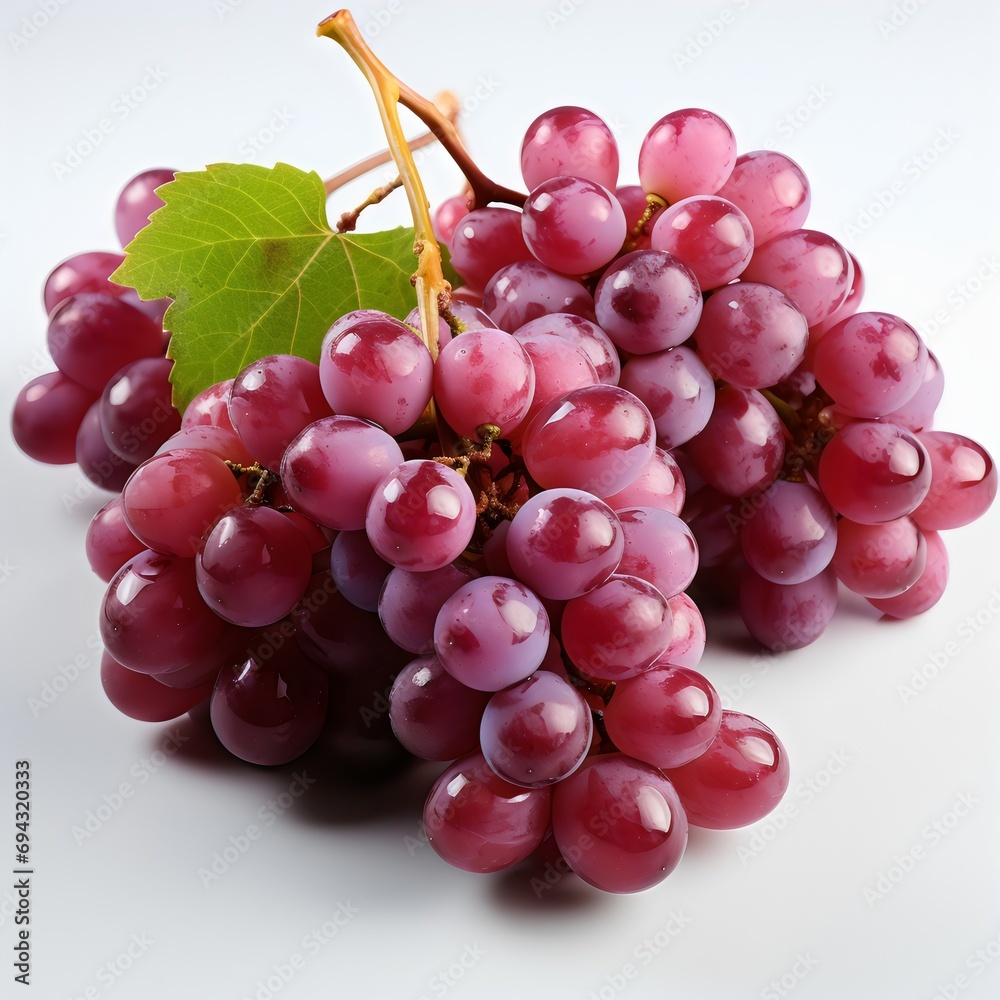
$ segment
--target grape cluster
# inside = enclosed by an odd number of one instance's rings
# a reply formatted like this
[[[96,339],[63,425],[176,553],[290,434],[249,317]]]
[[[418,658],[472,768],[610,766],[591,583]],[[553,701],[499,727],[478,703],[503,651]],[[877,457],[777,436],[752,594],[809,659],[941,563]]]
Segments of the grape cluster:
[[[569,337],[540,333],[537,372],[525,340],[497,329],[480,309],[456,303],[464,331],[447,340],[436,361],[411,325],[369,309],[349,313],[329,328],[318,364],[286,354],[262,359],[192,400],[178,433],[131,475],[121,495],[98,514],[87,538],[93,566],[110,580],[99,621],[106,651],[101,673],[110,699],[128,715],[161,720],[207,701],[212,728],[232,754],[258,764],[284,764],[314,745],[337,765],[363,775],[389,771],[412,756],[453,762],[430,791],[424,819],[431,843],[446,860],[473,871],[494,871],[525,858],[540,846],[550,825],[563,853],[579,855],[577,826],[605,822],[607,837],[571,862],[585,879],[615,892],[646,888],[669,874],[684,848],[688,818],[708,826],[740,825],[764,814],[779,800],[789,777],[785,752],[772,732],[746,715],[724,712],[712,684],[695,670],[705,646],[704,621],[685,591],[697,571],[697,544],[681,517],[683,477],[666,452],[655,448],[652,418],[634,395],[598,379],[595,364]],[[549,357],[587,372],[587,383],[569,391],[541,383]],[[616,841],[637,823],[651,828],[620,850]],[[442,422],[420,427],[432,399]],[[550,415],[560,407],[576,412],[563,426]],[[510,441],[534,407],[517,450]],[[589,334],[617,360],[594,326]]]
[[[448,764],[427,795],[423,818],[430,844],[447,862],[474,872],[495,872],[531,857],[559,859],[589,883],[612,892],[639,891],[664,879],[681,859],[690,824],[721,830],[757,821],[777,805],[789,782],[788,758],[777,736],[759,720],[722,708],[716,689],[697,669],[705,646],[705,623],[688,587],[712,597],[736,594],[750,633],[773,648],[801,647],[822,632],[836,604],[837,579],[897,618],[930,608],[943,590],[948,562],[937,532],[981,515],[996,493],[996,471],[986,451],[962,436],[929,430],[942,387],[940,367],[909,325],[886,313],[857,313],[864,283],[855,259],[828,235],[803,229],[810,193],[802,170],[778,152],[737,154],[731,129],[713,113],[690,109],[666,115],[648,132],[638,156],[639,185],[618,188],[619,150],[608,126],[587,109],[564,107],[543,114],[527,130],[520,156],[528,196],[522,208],[472,207],[464,194],[441,205],[434,224],[465,284],[441,302],[438,330],[429,337],[417,309],[402,319],[364,308],[339,317],[325,335],[318,363],[288,354],[264,357],[200,393],[181,415],[170,408],[162,328],[106,278],[120,257],[82,254],[46,294],[52,352],[61,370],[26,387],[14,410],[15,437],[26,452],[45,461],[80,460],[96,483],[119,493],[97,513],[86,537],[89,561],[108,586],[101,608],[102,680],[110,701],[127,715],[152,722],[201,712],[227,750],[252,764],[281,765],[312,749],[340,772],[365,778],[394,772],[416,757]],[[150,214],[152,187],[132,214]],[[115,454],[113,476],[92,474]]]

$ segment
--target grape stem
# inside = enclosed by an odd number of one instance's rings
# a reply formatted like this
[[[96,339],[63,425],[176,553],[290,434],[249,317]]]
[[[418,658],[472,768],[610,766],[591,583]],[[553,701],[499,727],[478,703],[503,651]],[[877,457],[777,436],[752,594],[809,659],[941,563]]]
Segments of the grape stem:
[[[667,202],[658,195],[650,193],[646,195],[646,206],[643,213],[627,236],[625,249],[634,249],[636,242],[647,228],[654,215],[659,211],[667,206]]]
[[[394,180],[376,189],[359,205],[354,209],[348,212],[342,213],[336,227],[338,233],[351,232],[355,230],[360,215],[365,208],[379,203],[395,190],[403,184],[402,179],[397,176]]]
[[[415,114],[428,126],[462,172],[468,183],[472,196],[473,208],[485,207],[495,201],[522,208],[527,198],[527,194],[498,184],[484,174],[469,155],[453,122],[444,117],[433,104],[403,84],[399,82],[401,103]]]
[[[494,424],[483,424],[477,430],[480,442],[463,437],[457,439],[454,449],[458,454],[435,456],[434,460],[452,469],[464,477],[476,500],[476,529],[465,555],[477,559],[482,553],[483,544],[491,535],[501,521],[513,519],[518,510],[517,495],[525,481],[524,471],[514,459],[496,475],[492,474],[490,465],[495,445],[510,458],[508,443],[500,439],[501,428]]]
[[[252,493],[245,499],[244,504],[256,505],[266,502],[265,498],[268,488],[280,482],[278,474],[262,466],[259,462],[255,462],[250,467],[234,461],[224,460],[226,464],[238,479],[244,476],[253,477],[258,477]]]
[[[374,94],[391,153],[406,191],[414,224],[414,250],[417,256],[417,270],[412,280],[416,291],[422,330],[421,335],[435,361],[438,354],[438,297],[450,295],[450,286],[442,272],[440,249],[435,238],[426,195],[399,119],[398,107],[401,97],[401,84],[377,58],[363,38],[348,10],[342,9],[321,22],[317,28],[317,35],[331,38],[341,45],[362,71]],[[445,120],[435,108],[434,113]]]

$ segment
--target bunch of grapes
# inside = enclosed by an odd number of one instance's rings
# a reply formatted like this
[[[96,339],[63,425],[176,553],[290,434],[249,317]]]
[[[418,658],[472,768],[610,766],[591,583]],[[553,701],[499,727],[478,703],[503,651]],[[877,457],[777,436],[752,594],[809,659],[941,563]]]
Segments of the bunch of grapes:
[[[857,313],[864,283],[855,260],[831,237],[803,229],[810,193],[802,170],[778,152],[737,154],[729,126],[706,110],[675,111],[654,124],[639,150],[639,186],[618,187],[619,152],[609,127],[589,110],[560,107],[537,118],[523,141],[524,208],[472,207],[464,194],[442,204],[435,223],[465,284],[441,303],[439,329],[429,336],[417,310],[403,318],[364,308],[338,318],[326,333],[318,363],[288,354],[264,357],[198,395],[178,418],[123,449],[125,433],[167,398],[161,328],[144,340],[109,308],[146,318],[97,264],[76,263],[65,301],[53,300],[49,337],[60,371],[25,388],[14,412],[16,440],[40,460],[90,462],[100,446],[122,460],[100,483],[118,494],[95,516],[86,541],[92,567],[109,585],[100,611],[105,692],[124,714],[153,722],[204,712],[226,749],[255,765],[284,764],[312,748],[330,767],[365,778],[395,772],[415,757],[448,763],[428,794],[423,818],[430,843],[445,860],[468,871],[494,872],[534,856],[561,860],[590,884],[616,893],[642,890],[664,879],[680,860],[690,824],[721,830],[757,821],[775,806],[788,786],[788,756],[772,730],[752,717],[723,709],[714,687],[699,671],[706,625],[687,588],[697,581],[705,594],[737,593],[750,632],[768,646],[790,648],[816,639],[835,607],[837,578],[898,618],[927,609],[940,597],[948,563],[937,533],[981,515],[996,492],[996,471],[986,451],[964,437],[929,430],[941,389],[940,368],[908,324],[886,313]],[[160,395],[131,367],[154,362],[164,369]]]

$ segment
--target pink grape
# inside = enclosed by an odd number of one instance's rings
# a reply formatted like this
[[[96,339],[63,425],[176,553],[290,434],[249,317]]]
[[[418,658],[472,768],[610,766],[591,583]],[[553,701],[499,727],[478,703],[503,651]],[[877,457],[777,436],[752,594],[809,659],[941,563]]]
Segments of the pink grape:
[[[99,293],[119,299],[138,310],[158,325],[162,325],[164,315],[171,302],[169,298],[150,300],[141,300],[134,288],[112,282],[109,277],[125,260],[125,254],[99,251],[91,251],[73,255],[56,266],[46,279],[43,291],[43,301],[46,313],[51,314],[55,307],[68,298],[81,293]],[[168,335],[164,331],[161,336],[161,346],[165,349]]]
[[[235,379],[230,394],[228,408],[232,425],[249,450],[264,467],[277,471],[283,454],[288,445],[306,426],[332,413],[320,386],[320,368],[304,358],[284,354],[267,356],[245,367]]]
[[[843,411],[866,418],[883,416],[903,405],[913,397],[922,384],[927,364],[927,351],[920,337],[910,325],[892,314],[867,312],[854,314],[824,333],[816,350],[814,368],[817,379]]]
[[[514,338],[525,345],[533,343],[540,344],[544,336],[551,336],[583,353],[594,365],[599,381],[614,385],[618,384],[621,368],[618,352],[614,345],[604,332],[593,322],[571,313],[551,313],[524,324],[513,332]]]
[[[865,280],[863,271],[856,255],[847,251],[853,266],[853,277],[850,290],[840,307],[811,331],[811,339],[818,342],[827,331],[858,311],[865,291]]]
[[[562,621],[562,636],[565,653],[577,668],[590,677],[611,681],[618,681],[639,674],[653,663],[669,644],[671,637],[671,614],[667,601],[653,585],[635,576],[613,576],[601,586],[567,602]]]
[[[789,780],[789,764],[786,749],[772,730],[748,715],[728,710],[723,712],[720,728],[714,741],[704,753],[687,764],[668,770],[667,776],[675,788],[691,825],[712,829],[735,829],[760,820],[774,809],[786,791]]]
[[[103,601],[100,619],[101,638],[110,655],[125,667],[155,676],[183,667],[212,650],[225,632],[226,624],[206,606],[198,591],[193,560],[163,555],[145,549],[125,564],[111,580]]]
[[[452,239],[456,226],[469,212],[471,208],[468,196],[463,194],[444,199],[434,212],[433,223],[435,235],[439,242],[449,245]]]
[[[741,527],[740,536],[743,554],[750,566],[760,575],[774,583],[789,584],[801,583],[817,575],[828,566],[837,547],[838,531],[836,516],[820,492],[808,483],[777,480],[762,494],[752,500],[752,511]]]
[[[403,746],[416,756],[429,760],[452,760],[473,752],[478,748],[480,721],[491,694],[464,686],[446,670],[435,655],[427,655],[414,660],[400,671],[393,683],[389,698],[389,712],[393,731]]]
[[[221,670],[212,693],[210,707],[212,726],[221,743],[234,755],[251,763],[272,766],[289,762],[304,753],[318,738],[326,718],[329,682],[323,671],[297,652],[289,642],[280,647],[266,631],[252,644],[250,656]]]
[[[364,610],[373,612],[378,609],[381,590],[388,575],[393,568],[376,554],[363,530],[353,531],[340,531],[330,549],[330,567],[331,575],[338,589],[351,603]]]
[[[113,453],[108,446],[101,429],[100,414],[100,401],[96,400],[89,408],[80,424],[76,437],[76,461],[87,478],[100,488],[116,492],[123,490],[129,479],[136,469],[136,465]]]
[[[668,350],[632,357],[623,365],[620,386],[635,394],[648,408],[654,420],[658,442],[667,450],[683,444],[702,431],[710,418],[714,407],[716,391],[712,374],[691,347],[683,345]]]
[[[923,380],[916,392],[908,401],[884,417],[885,421],[912,431],[930,430],[933,424],[935,411],[942,398],[944,387],[944,374],[936,356],[928,350],[926,367]]]
[[[682,109],[664,116],[650,129],[642,143],[639,154],[639,178],[643,189],[672,203],[691,196],[715,194],[727,181],[736,161],[736,140],[730,127],[717,115],[703,109]]]
[[[610,262],[619,253],[626,236],[626,223],[623,210],[612,192],[598,184],[576,176],[563,175],[544,180],[532,190],[524,206],[521,223],[524,240],[533,255],[544,264],[566,274],[586,274],[598,270]]]
[[[617,572],[622,575],[635,576],[653,585],[665,598],[669,599],[684,591],[693,580],[698,567],[698,547],[692,532],[680,517],[658,508],[638,506],[617,511],[624,538],[624,551]]]
[[[863,524],[878,524],[911,514],[929,493],[932,479],[930,458],[923,444],[911,433],[892,424],[860,421],[842,427],[824,448],[819,465],[819,486],[832,507],[846,517]]]
[[[545,333],[522,335],[520,329],[513,334],[529,359],[534,376],[534,389],[531,403],[526,414],[514,432],[506,435],[515,449],[519,448],[524,430],[546,403],[575,389],[598,384],[599,380],[595,366],[585,351],[567,339]],[[530,330],[533,324],[529,322],[522,330]]]
[[[571,175],[587,179],[614,191],[619,169],[619,154],[615,138],[606,123],[594,113],[577,106],[562,106],[550,110],[537,117],[528,128],[521,146],[520,157],[521,172],[526,185],[531,191],[548,178],[564,175]]]
[[[499,328],[512,332],[530,321],[551,313],[571,313],[590,320],[594,319],[594,303],[592,295],[579,281],[561,274],[535,261],[521,261],[500,269],[489,281],[484,292],[482,306]]]
[[[157,188],[174,180],[175,171],[168,169],[151,169],[142,172],[131,178],[119,194],[115,208],[115,225],[118,238],[122,246],[126,247],[134,238],[139,231],[146,226],[153,211],[163,206],[164,202],[156,192]]]
[[[540,670],[521,682],[493,694],[483,713],[480,730],[480,743],[485,760],[499,776],[515,784],[531,788],[540,787],[563,780],[581,765],[590,747],[593,731],[593,720],[586,702],[568,682],[552,672]]]
[[[604,500],[615,511],[630,507],[637,506],[658,507],[671,513],[680,515],[685,502],[686,488],[683,473],[673,456],[662,448],[656,447],[647,464],[637,478],[621,490]]]
[[[578,389],[547,403],[534,418],[522,437],[522,452],[529,474],[543,489],[565,487],[583,490],[601,497],[616,493],[635,480],[649,461],[655,446],[654,425],[648,410],[633,394],[614,386],[599,384]]]
[[[782,425],[773,407],[758,391],[724,384],[717,390],[715,407],[707,426],[685,445],[685,451],[695,468],[709,484],[722,493],[736,497],[749,495],[764,489],[774,481],[782,467],[785,451]]]
[[[811,329],[831,317],[842,306],[850,291],[853,280],[853,264],[850,255],[835,239],[821,232],[801,229],[783,233],[762,244],[758,243],[748,265],[741,276],[743,280],[762,283],[779,289],[802,313]]]
[[[130,530],[124,516],[122,497],[118,495],[111,499],[95,514],[88,527],[85,544],[88,561],[92,569],[101,580],[108,582],[128,560],[142,552],[146,547]]]
[[[905,619],[918,615],[930,609],[940,600],[946,588],[949,572],[949,561],[946,548],[940,534],[935,531],[922,531],[926,546],[926,562],[922,573],[915,583],[900,595],[888,598],[869,598],[868,601],[873,607],[892,618]]]
[[[437,615],[445,601],[461,587],[468,583],[472,574],[467,568],[451,564],[429,572],[413,572],[397,567],[392,569],[386,578],[379,597],[378,612],[384,630],[396,645],[415,653],[428,654],[434,650],[433,635]]]
[[[837,602],[837,577],[832,565],[813,578],[794,584],[778,584],[767,580],[749,569],[744,570],[739,579],[739,606],[742,618],[751,636],[765,647],[777,651],[798,649],[810,644],[822,634],[834,614]]]
[[[665,665],[693,668],[701,661],[706,643],[706,628],[704,619],[694,601],[685,592],[668,599],[672,620],[672,631],[670,643],[667,648],[654,663],[653,667]]]
[[[80,293],[59,303],[50,315],[47,336],[49,350],[56,365],[65,375],[89,389],[102,391],[110,378],[125,365],[140,358],[155,357],[162,353],[162,332],[159,326],[137,309],[118,298],[98,293]]]
[[[113,284],[107,279],[125,260],[124,254],[100,251],[92,251],[73,255],[56,266],[47,277],[43,289],[43,303],[47,316],[63,300],[79,293],[101,293],[117,297],[126,297],[131,290],[125,286]]]
[[[419,573],[439,569],[458,558],[472,539],[476,521],[475,499],[464,479],[453,470],[431,460],[415,460],[402,463],[385,475],[375,487],[368,505],[365,528],[375,551],[390,564]]]
[[[849,589],[866,597],[884,599],[898,596],[915,584],[926,566],[926,545],[923,535],[910,518],[903,517],[896,520],[876,525],[858,524],[845,518],[839,520],[836,552],[832,564],[840,580]]]
[[[116,709],[128,717],[145,722],[164,722],[180,717],[208,698],[212,691],[214,679],[192,688],[172,688],[145,673],[130,670],[119,663],[105,650],[102,654],[100,669],[101,684],[108,699]]]
[[[478,427],[489,423],[500,428],[501,436],[506,436],[519,425],[528,411],[534,391],[534,373],[530,359],[519,342],[504,331],[483,329],[465,333],[445,345],[434,365],[433,382],[435,399],[441,414],[457,434],[474,440],[479,438]]]
[[[262,627],[278,621],[290,613],[305,593],[311,576],[312,554],[305,537],[299,529],[279,511],[263,506],[239,506],[222,516],[203,540],[196,558],[196,571],[199,591],[208,606],[225,620],[244,627]]]
[[[296,435],[286,449],[280,463],[280,478],[291,503],[315,522],[337,530],[356,530],[364,528],[368,504],[375,488],[382,478],[403,461],[403,452],[389,433],[359,418],[348,416],[328,416],[309,424]]]
[[[193,558],[205,533],[219,517],[242,503],[243,497],[238,482],[223,460],[210,452],[191,449],[180,449],[154,457],[142,465],[128,481],[123,492],[124,514],[130,530],[149,548],[167,554]]]
[[[803,359],[809,335],[806,319],[784,294],[768,285],[742,281],[719,290],[707,301],[695,334],[699,356],[713,376],[747,389],[758,389],[775,385],[791,374]]]
[[[650,238],[652,249],[668,252],[688,266],[694,274],[701,290],[716,289],[738,277],[751,257],[754,244],[754,235],[747,217],[732,203],[716,196],[696,196],[678,201],[656,216]]]
[[[458,681],[476,690],[495,691],[525,679],[540,665],[547,651],[550,628],[548,616],[537,596],[517,581],[508,578],[488,576],[472,580],[459,589],[444,602],[437,616],[434,629],[434,648],[441,663]]]
[[[617,347],[632,354],[649,354],[679,345],[694,333],[702,312],[702,297],[695,275],[688,266],[668,253],[652,249],[634,251],[618,258],[607,268],[598,283],[594,297],[597,322]]]
[[[182,429],[194,426],[215,426],[235,434],[236,431],[230,419],[228,403],[234,379],[227,379],[209,386],[194,396],[183,413],[181,423]]]
[[[252,466],[255,460],[240,438],[232,431],[206,424],[200,424],[181,428],[164,441],[157,450],[156,454],[161,455],[178,449],[207,451],[226,461],[234,462],[247,467]]]
[[[978,442],[959,434],[940,431],[925,431],[917,436],[930,457],[931,471],[931,486],[929,492],[912,514],[913,519],[920,528],[927,530],[939,530],[961,527],[981,517],[991,505],[997,493],[998,472],[990,454]]]
[[[687,844],[688,822],[673,784],[657,769],[618,752],[589,758],[579,770],[554,788],[552,806],[553,835],[563,858],[582,879],[600,889],[620,893],[641,891],[662,881],[677,865]]]
[[[181,428],[181,415],[172,404],[172,386],[168,378],[174,362],[165,358],[144,358],[126,365],[109,380],[101,398],[100,410],[102,431],[110,449],[116,454],[136,464],[152,457],[166,440]]]
[[[564,600],[581,595],[605,582],[617,569],[625,547],[620,521],[610,507],[592,494],[579,490],[562,488],[540,492],[526,501],[517,512],[506,535],[506,553],[511,567],[518,578],[543,597]]]
[[[455,762],[443,772],[432,787],[424,806],[423,821],[430,845],[444,860],[456,867],[473,872],[491,872],[505,869],[527,857],[541,842],[550,821],[550,790],[546,788],[526,789],[503,780],[489,766],[481,753],[476,752]]]
[[[753,229],[755,242],[759,245],[783,233],[799,229],[806,220],[811,200],[810,188],[806,176],[798,165],[784,154],[768,150],[759,150],[740,155],[736,160],[730,177],[716,193],[736,205],[745,213]]]
[[[74,381],[60,371],[56,371],[35,377],[20,390],[14,404],[12,416],[12,435],[19,448],[33,460],[50,464],[72,464],[76,459],[76,440],[81,425],[91,407],[98,399],[98,393]]]
[[[487,207],[468,212],[457,224],[449,244],[452,264],[468,283],[476,288],[483,289],[495,273],[509,264],[533,259],[522,233],[522,214],[509,208]]]
[[[718,734],[722,716],[721,702],[715,689],[703,675],[685,667],[663,666],[652,668],[639,675],[618,683],[604,713],[605,723],[610,738],[623,753],[661,769],[677,767],[689,762],[706,751]]]

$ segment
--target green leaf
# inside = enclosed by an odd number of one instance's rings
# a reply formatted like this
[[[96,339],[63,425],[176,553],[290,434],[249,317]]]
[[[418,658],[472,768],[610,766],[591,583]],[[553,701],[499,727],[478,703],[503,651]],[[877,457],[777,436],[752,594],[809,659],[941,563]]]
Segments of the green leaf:
[[[214,164],[199,172],[180,172],[157,192],[165,203],[128,246],[126,259],[111,279],[135,287],[144,300],[168,296],[174,300],[164,319],[165,328],[172,331],[170,356],[176,361],[171,376],[176,404],[181,410],[202,388],[234,376],[248,364],[267,354],[288,353],[318,361],[322,339],[335,319],[355,308],[375,308],[401,318],[417,303],[409,278],[416,267],[413,229],[401,227],[388,232],[339,234],[330,228],[326,215],[326,196],[320,175],[279,163],[272,169],[250,164]],[[446,265],[445,274],[457,286],[459,281]]]

